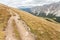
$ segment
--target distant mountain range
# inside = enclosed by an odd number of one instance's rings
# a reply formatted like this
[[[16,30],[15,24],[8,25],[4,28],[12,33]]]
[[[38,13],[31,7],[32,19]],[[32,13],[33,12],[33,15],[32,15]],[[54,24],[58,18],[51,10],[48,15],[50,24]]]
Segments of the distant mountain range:
[[[60,2],[55,2],[57,3],[53,3],[46,5],[33,7],[32,6],[31,11],[32,13],[38,15],[41,13],[46,13],[47,16],[49,13],[52,14],[57,15],[55,16],[60,17]]]

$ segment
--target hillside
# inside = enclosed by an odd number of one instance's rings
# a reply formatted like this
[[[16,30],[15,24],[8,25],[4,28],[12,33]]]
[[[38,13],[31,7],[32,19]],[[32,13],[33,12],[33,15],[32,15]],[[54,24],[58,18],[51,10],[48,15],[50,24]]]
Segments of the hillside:
[[[55,40],[59,40],[59,36],[60,32],[59,34],[60,25],[47,21],[45,19],[34,16],[26,12],[24,12],[20,10],[14,9],[15,11],[16,12],[20,15],[21,19],[25,21],[26,23],[26,25],[27,23],[30,28],[32,33],[34,33],[37,38],[36,40]],[[52,37],[53,37],[53,38],[52,39]],[[56,38],[57,39],[55,39],[55,38]]]
[[[1,25],[0,28],[0,40],[60,40],[60,25],[56,23],[48,21],[43,18],[39,17],[37,17],[31,14],[24,11],[18,10],[19,9],[9,7],[2,4],[1,6],[0,4],[0,9],[1,7],[0,12],[1,12],[0,15],[1,15],[0,18],[1,16],[0,21],[1,21],[0,24]],[[13,35],[14,35],[14,36],[13,37]]]

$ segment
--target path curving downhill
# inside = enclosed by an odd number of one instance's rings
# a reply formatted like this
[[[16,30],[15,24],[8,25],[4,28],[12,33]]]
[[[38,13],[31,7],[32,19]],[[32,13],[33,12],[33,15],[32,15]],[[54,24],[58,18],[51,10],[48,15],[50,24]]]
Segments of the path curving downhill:
[[[5,40],[17,40],[15,36],[13,27],[12,26],[13,17],[10,17],[9,21],[8,19],[8,24],[6,30],[6,36]]]
[[[31,34],[31,32],[30,32],[26,29],[28,26],[26,28],[26,24],[23,24],[25,23],[21,21],[23,20],[19,20],[20,18],[16,13],[16,16],[14,16],[14,19],[18,30],[20,34],[22,40],[35,40],[33,36]]]
[[[21,19],[19,15],[12,10],[9,10],[11,15],[12,15],[8,21],[8,24],[6,30],[6,39],[4,40],[17,40],[14,34],[14,33],[13,29],[14,31],[12,24],[13,21],[11,20],[14,20],[16,24],[17,29],[21,38],[21,40],[35,40],[35,39],[31,32],[26,29],[28,28],[29,29],[25,22]]]

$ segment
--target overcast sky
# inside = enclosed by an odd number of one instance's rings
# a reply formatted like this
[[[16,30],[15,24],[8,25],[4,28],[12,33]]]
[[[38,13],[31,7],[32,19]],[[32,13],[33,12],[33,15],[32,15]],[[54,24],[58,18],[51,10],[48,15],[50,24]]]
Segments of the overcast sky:
[[[37,6],[50,3],[56,2],[60,1],[60,0],[0,0],[0,3],[8,5],[14,7],[28,7]]]

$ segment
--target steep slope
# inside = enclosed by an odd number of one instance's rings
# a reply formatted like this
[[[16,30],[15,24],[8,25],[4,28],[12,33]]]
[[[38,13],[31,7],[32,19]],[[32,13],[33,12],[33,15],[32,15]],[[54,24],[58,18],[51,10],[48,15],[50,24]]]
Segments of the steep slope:
[[[31,32],[35,34],[36,40],[60,40],[60,25],[52,22],[46,21],[45,19],[34,16],[26,12],[12,8],[11,9],[20,15],[21,19],[25,21],[25,22],[30,28]]]
[[[50,22],[40,17],[33,16],[32,14],[19,10],[18,9],[9,7],[2,4],[0,4],[0,9],[1,7],[0,12],[0,16],[1,14],[0,18],[1,16],[0,21],[1,21],[0,26],[1,24],[0,29],[0,40],[56,40],[60,40],[60,25],[56,23]],[[10,31],[10,32],[9,33],[9,31]],[[16,38],[17,39],[15,39],[15,38]]]

